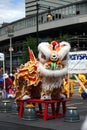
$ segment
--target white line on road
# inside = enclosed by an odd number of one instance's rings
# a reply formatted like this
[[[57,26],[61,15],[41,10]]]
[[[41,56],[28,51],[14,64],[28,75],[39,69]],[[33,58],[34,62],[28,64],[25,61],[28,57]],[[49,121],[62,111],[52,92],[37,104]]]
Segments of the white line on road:
[[[65,105],[67,106],[78,105],[80,105],[84,103],[82,102],[78,103],[72,103]]]

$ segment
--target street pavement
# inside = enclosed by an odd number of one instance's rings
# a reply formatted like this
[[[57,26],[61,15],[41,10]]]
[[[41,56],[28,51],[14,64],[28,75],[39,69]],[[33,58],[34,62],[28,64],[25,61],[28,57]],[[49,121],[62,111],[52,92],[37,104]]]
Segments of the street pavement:
[[[87,100],[83,100],[80,96],[76,95],[74,97],[69,100],[69,102],[67,102],[67,107],[77,107],[78,113],[79,111],[80,121],[76,122],[66,122],[64,119],[64,117],[55,119],[53,119],[45,121],[41,118],[39,118],[35,120],[29,121],[30,120],[25,120],[21,118],[18,117],[17,113],[0,113],[0,130],[20,130],[18,129],[23,130],[81,130],[81,127],[84,121],[87,114]]]

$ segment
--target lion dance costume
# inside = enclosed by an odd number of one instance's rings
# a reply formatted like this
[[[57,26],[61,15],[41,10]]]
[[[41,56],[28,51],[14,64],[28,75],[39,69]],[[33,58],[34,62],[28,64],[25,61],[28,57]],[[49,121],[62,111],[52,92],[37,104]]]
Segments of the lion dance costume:
[[[87,90],[87,82],[86,75],[82,73],[77,75],[79,76],[78,77],[82,83],[85,87]],[[83,99],[87,98],[87,92],[85,92],[85,91],[81,85],[80,84],[78,91],[79,93]]]
[[[74,93],[74,89],[75,83],[72,79],[68,79],[68,75],[66,75],[63,81],[63,86],[62,93],[66,95],[66,97],[69,96],[70,98],[73,97]]]
[[[20,68],[18,73],[19,85],[16,98],[20,97],[24,99],[24,96],[28,95],[26,96],[29,98],[40,98],[44,100],[49,99],[56,99],[60,98],[61,92],[62,94],[63,83],[63,79],[64,77],[67,73],[68,54],[68,53],[70,50],[70,45],[69,43],[64,41],[65,42],[60,42],[60,43],[56,41],[52,41],[51,43],[45,42],[40,43],[38,46],[38,61],[35,57],[32,51],[32,50],[29,49],[30,61],[28,62]]]

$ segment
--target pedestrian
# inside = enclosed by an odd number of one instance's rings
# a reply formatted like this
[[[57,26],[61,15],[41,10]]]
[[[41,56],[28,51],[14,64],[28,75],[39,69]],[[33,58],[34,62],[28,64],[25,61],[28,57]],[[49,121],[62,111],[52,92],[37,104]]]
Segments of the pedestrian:
[[[9,77],[13,80],[11,81],[14,81],[14,77],[13,73],[10,73]]]
[[[4,77],[3,76],[3,68],[4,67],[0,66],[0,78]]]
[[[2,83],[4,87],[4,83],[5,83],[5,88],[4,88],[6,93],[6,98],[8,98],[9,90],[12,86],[12,80],[8,75],[6,72],[3,76],[4,79]],[[6,81],[4,81],[4,80],[5,80]]]

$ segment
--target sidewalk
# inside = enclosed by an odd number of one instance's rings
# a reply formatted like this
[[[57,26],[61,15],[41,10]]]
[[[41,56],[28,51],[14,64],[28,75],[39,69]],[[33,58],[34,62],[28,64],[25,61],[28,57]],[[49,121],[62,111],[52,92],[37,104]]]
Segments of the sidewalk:
[[[77,108],[79,112],[80,117],[80,121],[79,122],[69,123],[71,122],[66,122],[64,121],[64,117],[62,118],[54,119],[45,121],[41,118],[39,118],[36,120],[31,121],[22,119],[20,118],[18,118],[17,114],[7,113],[0,113],[0,127],[3,123],[4,124],[8,123],[6,124],[13,129],[12,126],[16,125],[19,128],[17,129],[16,126],[14,130],[19,130],[18,129],[22,130],[22,128],[27,128],[24,130],[28,130],[28,128],[30,128],[29,130],[80,130],[81,127],[87,113],[87,100],[80,99],[82,98],[77,96],[76,96],[73,98],[69,100],[71,101],[67,102],[67,107],[72,106],[77,107]]]

